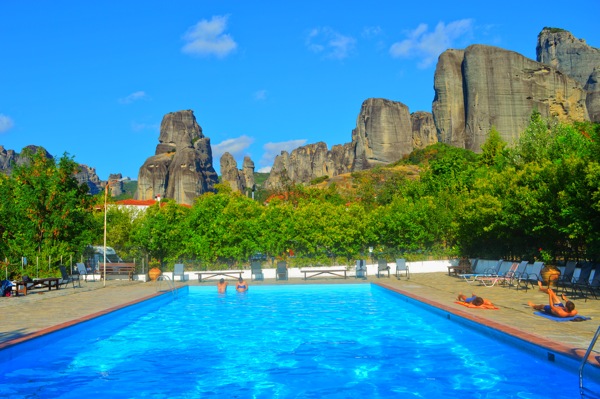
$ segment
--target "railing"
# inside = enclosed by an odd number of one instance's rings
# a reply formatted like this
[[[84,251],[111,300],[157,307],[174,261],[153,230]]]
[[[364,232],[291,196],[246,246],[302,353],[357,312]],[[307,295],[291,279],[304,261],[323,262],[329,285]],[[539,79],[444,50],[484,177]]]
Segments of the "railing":
[[[164,291],[166,291],[161,288],[164,281],[167,285],[167,289],[171,292],[174,297],[177,297],[178,293],[178,291],[175,287],[173,282],[169,276],[167,275],[161,274],[163,275],[158,276],[156,280],[156,292]]]
[[[579,368],[579,380],[580,394],[582,399],[587,398],[600,398],[600,392],[592,391],[584,387],[583,376],[583,372],[586,365],[587,365],[589,356],[593,349],[600,335],[600,326],[599,326],[585,354],[582,360],[581,364]]]

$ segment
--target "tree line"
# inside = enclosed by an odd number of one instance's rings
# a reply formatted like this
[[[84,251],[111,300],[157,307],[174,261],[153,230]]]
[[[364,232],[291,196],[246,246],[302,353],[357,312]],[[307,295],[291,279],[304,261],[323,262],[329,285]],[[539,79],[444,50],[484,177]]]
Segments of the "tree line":
[[[107,243],[126,258],[144,258],[167,269],[182,259],[200,269],[238,267],[259,253],[274,259],[287,259],[292,265],[344,263],[367,257],[404,257],[410,260],[461,256],[534,260],[543,251],[554,258],[597,259],[600,254],[600,125],[588,123],[561,124],[534,112],[529,125],[516,143],[504,143],[493,127],[479,154],[440,143],[415,151],[395,164],[352,174],[351,186],[331,184],[324,188],[289,184],[278,193],[271,193],[266,200],[257,201],[231,191],[226,184],[218,185],[217,192],[204,194],[190,207],[181,206],[168,199],[139,213],[125,207],[109,206],[107,214]],[[21,257],[49,259],[49,270],[68,257],[81,258],[87,244],[101,244],[104,224],[103,195],[92,197],[74,180],[77,164],[66,153],[58,162],[32,153],[31,161],[15,167],[11,176],[0,176],[0,196],[13,200],[0,203],[0,258],[8,260],[7,270],[14,275],[21,273]]]

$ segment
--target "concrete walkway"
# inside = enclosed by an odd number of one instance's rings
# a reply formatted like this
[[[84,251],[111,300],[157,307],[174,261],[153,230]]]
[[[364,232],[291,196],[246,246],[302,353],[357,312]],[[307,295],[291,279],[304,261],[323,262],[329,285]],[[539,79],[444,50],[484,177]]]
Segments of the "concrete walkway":
[[[376,283],[442,309],[446,311],[505,332],[572,357],[581,357],[589,345],[600,323],[600,300],[574,298],[579,314],[592,317],[591,321],[575,322],[557,322],[533,315],[533,311],[526,305],[528,301],[541,304],[547,304],[547,295],[536,289],[522,290],[500,286],[488,287],[467,284],[464,280],[441,273],[411,274],[411,279],[389,277],[361,279],[321,276],[307,280],[293,279],[278,282],[271,278],[264,281],[248,281],[249,285],[290,284],[313,284]],[[0,298],[0,349],[7,347],[24,340],[47,333],[132,303],[165,293],[166,283],[134,282],[119,280],[108,280],[105,288],[102,281],[90,282],[81,281],[81,287],[73,288],[69,286],[58,291],[34,290],[27,296]],[[491,300],[500,310],[471,309],[454,303],[457,293],[469,294],[473,293]],[[216,280],[200,283],[196,281],[176,282],[176,286],[188,285],[216,286]],[[600,342],[589,359],[600,365]]]

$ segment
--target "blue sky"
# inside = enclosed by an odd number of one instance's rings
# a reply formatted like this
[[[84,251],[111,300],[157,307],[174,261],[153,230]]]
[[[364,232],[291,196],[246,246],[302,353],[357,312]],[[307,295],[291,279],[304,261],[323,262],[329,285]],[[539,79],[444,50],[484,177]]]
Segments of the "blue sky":
[[[472,44],[488,44],[515,51],[535,60],[537,36],[544,26],[564,28],[594,47],[600,47],[600,32],[597,26],[600,4],[597,0],[568,2],[550,0],[541,3],[517,1],[487,2],[475,1],[410,3],[392,0],[374,1],[287,1],[207,0],[133,1],[1,0],[0,11],[0,146],[18,151],[30,144],[41,145],[57,158],[66,152],[80,163],[95,167],[101,180],[113,172],[136,179],[140,167],[156,149],[161,119],[168,112],[192,109],[204,133],[211,141],[216,171],[223,152],[228,151],[237,159],[239,169],[244,156],[250,155],[258,170],[267,170],[281,150],[290,151],[300,145],[324,141],[329,146],[349,142],[363,100],[375,96],[405,103],[411,111],[431,111],[434,73],[438,55],[448,48],[462,49]]]

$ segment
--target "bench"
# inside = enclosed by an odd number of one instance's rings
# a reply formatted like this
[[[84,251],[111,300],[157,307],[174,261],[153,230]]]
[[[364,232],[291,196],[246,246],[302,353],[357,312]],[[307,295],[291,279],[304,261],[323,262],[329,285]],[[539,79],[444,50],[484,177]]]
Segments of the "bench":
[[[43,278],[41,279],[33,279],[33,281],[30,280],[26,282],[22,280],[14,282],[14,286],[15,296],[19,296],[19,293],[23,293],[23,295],[27,295],[28,291],[29,290],[37,288],[47,287],[49,291],[54,287],[58,291],[60,278]]]
[[[205,279],[207,279],[211,277],[221,276],[226,277],[230,277],[236,279],[242,278],[243,270],[224,270],[222,271],[212,271],[198,272],[194,273],[198,276],[198,282],[202,282],[203,277],[203,275]]]
[[[448,266],[448,275],[452,275],[457,276],[463,274],[471,273],[471,268],[470,264],[468,265],[464,265]]]
[[[136,263],[106,263],[105,267],[103,263],[98,266],[101,280],[104,278],[104,274],[106,271],[106,275],[128,275],[129,280],[133,280],[133,275],[135,271],[136,267]]]
[[[338,273],[343,273],[343,276],[346,280],[347,276],[347,269],[345,268],[341,268],[337,269],[302,269],[300,270],[303,274],[304,272],[304,277],[305,281],[308,278],[317,276],[323,274],[330,274],[334,276],[342,277],[342,275]],[[311,274],[310,276],[307,274]]]

